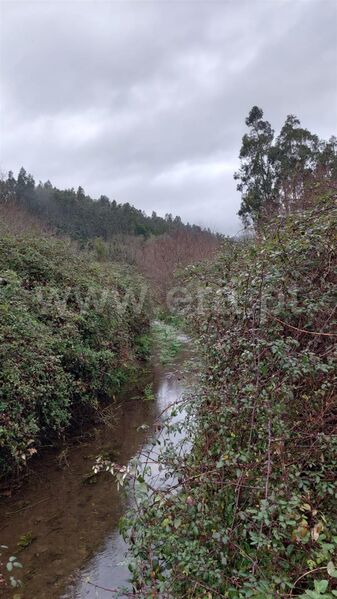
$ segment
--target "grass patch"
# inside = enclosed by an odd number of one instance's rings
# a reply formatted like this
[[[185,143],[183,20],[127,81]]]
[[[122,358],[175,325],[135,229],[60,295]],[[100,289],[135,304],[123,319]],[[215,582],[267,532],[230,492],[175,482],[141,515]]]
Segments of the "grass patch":
[[[160,363],[164,365],[169,364],[179,353],[183,347],[183,341],[179,338],[179,334],[175,326],[162,321],[155,321],[152,325],[152,330],[155,349],[157,350]]]

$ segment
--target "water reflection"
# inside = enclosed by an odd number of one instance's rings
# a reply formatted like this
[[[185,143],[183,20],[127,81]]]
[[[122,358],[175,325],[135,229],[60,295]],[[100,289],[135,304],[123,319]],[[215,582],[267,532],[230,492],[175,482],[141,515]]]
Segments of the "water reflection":
[[[84,598],[93,599],[103,599],[116,595],[110,590],[123,587],[132,590],[129,581],[129,572],[127,566],[127,547],[122,538],[115,529],[108,537],[101,548],[80,572],[74,585],[63,595],[62,599],[80,599]],[[160,417],[164,418],[172,406],[182,398],[186,390],[179,360],[166,369],[157,368],[155,374],[155,404]],[[152,474],[151,479],[152,484],[163,486],[171,481],[165,479],[165,474],[159,471],[155,464],[158,448],[152,442],[151,437],[142,448],[142,459],[151,463]],[[184,437],[176,432],[173,439],[169,438],[175,445]],[[153,436],[157,437],[160,435],[163,439],[163,433],[152,432]],[[183,418],[183,414],[175,416],[174,421]]]
[[[155,401],[133,400],[134,390],[130,390],[124,397],[117,428],[98,427],[91,436],[76,443],[71,447],[45,452],[41,460],[36,461],[30,477],[14,497],[0,499],[0,522],[1,544],[8,545],[10,554],[17,553],[16,544],[22,536],[31,533],[32,543],[18,556],[24,567],[24,590],[20,592],[22,599],[91,599],[113,597],[112,593],[89,585],[86,579],[108,589],[128,584],[128,571],[125,562],[126,547],[118,532],[118,522],[126,507],[125,502],[117,491],[116,485],[110,475],[99,476],[95,482],[88,477],[97,455],[105,453],[113,456],[113,460],[124,465],[144,447],[144,453],[153,451],[151,440],[157,433],[155,424],[165,408],[181,398],[184,391],[182,372],[185,355],[181,354],[172,366],[164,367],[158,365],[153,368],[152,378]],[[1,589],[0,597],[8,599],[8,590]],[[143,430],[141,424],[148,424],[148,431]]]

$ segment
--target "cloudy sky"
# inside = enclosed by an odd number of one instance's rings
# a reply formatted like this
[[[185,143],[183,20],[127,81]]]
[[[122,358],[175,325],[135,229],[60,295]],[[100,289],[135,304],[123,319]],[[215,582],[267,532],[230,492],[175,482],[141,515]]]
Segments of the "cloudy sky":
[[[252,105],[259,104],[277,131],[288,113],[296,114],[304,125],[326,139],[337,130],[337,0],[214,0],[29,1],[1,1],[0,51],[1,113],[0,169],[16,171],[22,164],[39,180],[50,180],[59,187],[82,187],[94,197],[104,194],[121,202],[127,201],[149,212],[180,214],[183,219],[229,233],[235,232],[241,227],[236,215],[240,201],[232,175],[238,164],[237,158],[244,129],[244,120]]]

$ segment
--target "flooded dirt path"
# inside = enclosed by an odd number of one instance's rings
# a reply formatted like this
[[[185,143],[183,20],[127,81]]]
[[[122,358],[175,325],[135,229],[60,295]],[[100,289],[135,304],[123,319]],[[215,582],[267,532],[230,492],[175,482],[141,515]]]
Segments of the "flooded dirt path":
[[[105,599],[116,595],[92,585],[111,589],[128,583],[128,571],[125,562],[126,547],[118,532],[118,522],[125,509],[127,500],[122,498],[111,475],[105,474],[91,479],[92,467],[98,455],[104,454],[120,464],[125,464],[155,435],[155,424],[163,409],[181,397],[185,388],[183,367],[187,352],[183,351],[167,366],[154,365],[150,376],[155,400],[133,399],[135,389],[129,390],[122,399],[117,425],[113,427],[99,426],[88,437],[69,447],[51,451],[36,463],[29,479],[13,497],[0,499],[0,542],[9,547],[9,555],[15,554],[23,565],[24,588],[13,592],[8,589],[0,596],[10,599],[17,593],[21,599]],[[30,543],[18,554],[17,543],[24,539]]]

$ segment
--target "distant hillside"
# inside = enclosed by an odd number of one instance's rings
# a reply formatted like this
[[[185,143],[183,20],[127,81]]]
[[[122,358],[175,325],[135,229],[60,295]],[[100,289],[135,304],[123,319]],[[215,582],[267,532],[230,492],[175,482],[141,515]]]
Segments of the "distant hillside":
[[[37,217],[58,233],[80,240],[88,240],[94,238],[101,238],[106,241],[119,234],[128,235],[139,235],[144,237],[155,236],[173,232],[178,230],[201,231],[200,227],[193,225],[183,224],[179,216],[174,217],[168,213],[164,219],[153,212],[151,217],[128,203],[120,204],[104,195],[96,200],[85,194],[83,188],[62,190],[55,187],[49,181],[36,185],[33,176],[21,168],[16,179],[11,171],[0,183],[0,204],[14,202],[31,214]]]
[[[149,217],[143,212],[128,204],[118,204],[105,197],[95,200],[84,194],[83,189],[60,190],[48,183],[35,185],[33,177],[22,168],[16,180],[12,172],[0,180],[0,235],[71,238],[77,242],[78,250],[85,249],[92,252],[100,262],[121,263],[131,265],[144,275],[151,286],[153,296],[162,303],[166,301],[168,291],[173,284],[176,269],[210,258],[215,255],[221,246],[224,237],[194,225],[183,224],[180,218],[169,215],[162,219],[154,213]]]

